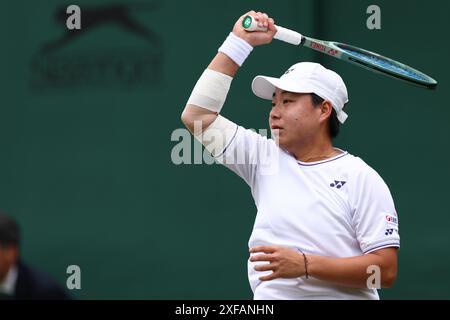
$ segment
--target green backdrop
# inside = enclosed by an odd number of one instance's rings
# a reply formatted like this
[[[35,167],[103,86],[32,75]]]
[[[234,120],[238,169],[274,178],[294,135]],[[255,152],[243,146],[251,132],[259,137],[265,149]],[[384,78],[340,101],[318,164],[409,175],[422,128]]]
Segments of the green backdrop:
[[[297,61],[318,61],[340,73],[347,83],[350,99],[348,119],[335,145],[361,157],[380,173],[390,187],[399,213],[401,244],[398,280],[393,288],[380,291],[383,299],[450,299],[450,265],[448,187],[450,179],[448,139],[450,135],[448,98],[450,46],[446,40],[450,3],[442,1],[376,1],[381,9],[381,30],[368,30],[366,9],[373,2],[364,0],[198,1],[122,1],[126,7],[113,9],[113,1],[78,1],[82,11],[82,35],[54,47],[47,45],[65,35],[65,16],[57,21],[55,13],[71,4],[63,1],[9,1],[2,4],[0,29],[3,46],[0,55],[1,106],[0,111],[0,207],[17,218],[23,228],[23,256],[25,260],[47,271],[64,285],[67,265],[78,264],[82,270],[81,290],[72,293],[80,299],[252,299],[246,273],[247,245],[256,212],[247,184],[226,169],[217,165],[173,165],[170,152],[177,142],[171,141],[172,131],[181,127],[180,114],[196,81],[240,15],[252,8],[267,12],[280,24],[316,38],[350,43],[400,60],[428,73],[440,82],[437,91],[429,91],[386,78],[308,50],[275,41],[269,46],[256,48],[234,81],[223,114],[248,128],[267,128],[268,105],[251,94],[250,83],[256,74],[278,75]]]

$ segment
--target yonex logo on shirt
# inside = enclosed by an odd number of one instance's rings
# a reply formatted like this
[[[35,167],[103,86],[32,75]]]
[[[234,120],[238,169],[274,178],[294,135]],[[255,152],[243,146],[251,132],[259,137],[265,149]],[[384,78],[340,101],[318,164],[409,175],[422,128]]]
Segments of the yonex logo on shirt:
[[[346,183],[346,181],[339,181],[335,180],[334,183],[329,184],[331,185],[329,186],[333,188],[336,187],[338,189],[342,188]]]
[[[395,229],[386,229],[385,235],[388,236],[388,235],[392,235],[394,231],[398,231]]]

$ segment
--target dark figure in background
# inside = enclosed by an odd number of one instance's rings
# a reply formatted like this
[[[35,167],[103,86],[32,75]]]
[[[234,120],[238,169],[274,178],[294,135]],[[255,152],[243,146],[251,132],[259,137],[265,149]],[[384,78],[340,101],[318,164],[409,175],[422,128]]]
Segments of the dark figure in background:
[[[0,213],[0,299],[27,300],[60,300],[71,299],[64,289],[46,274],[24,263],[20,258],[20,232],[18,224],[13,219],[1,212]]]

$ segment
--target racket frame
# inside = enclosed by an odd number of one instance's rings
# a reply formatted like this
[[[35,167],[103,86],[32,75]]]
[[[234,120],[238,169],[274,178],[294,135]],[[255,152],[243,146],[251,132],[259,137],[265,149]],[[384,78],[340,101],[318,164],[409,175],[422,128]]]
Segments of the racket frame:
[[[389,76],[393,78],[405,81],[412,84],[430,89],[434,89],[437,85],[437,81],[418,70],[394,60],[373,52],[357,47],[338,42],[320,40],[304,36],[302,36],[302,40],[300,44],[306,47],[344,61],[357,65],[373,72]],[[400,72],[376,64],[372,64],[346,50],[354,51],[366,55],[375,57],[378,59],[394,65],[402,69],[408,69],[412,72],[419,75],[424,79],[419,79],[408,76]]]

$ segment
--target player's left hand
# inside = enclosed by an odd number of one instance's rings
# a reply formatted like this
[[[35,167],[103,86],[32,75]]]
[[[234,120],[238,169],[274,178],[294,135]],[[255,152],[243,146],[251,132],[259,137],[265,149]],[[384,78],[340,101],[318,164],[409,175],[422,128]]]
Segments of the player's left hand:
[[[261,261],[267,261],[271,263],[255,266],[255,271],[266,271],[273,270],[271,274],[258,278],[262,281],[272,280],[278,278],[296,278],[305,275],[305,264],[303,255],[297,250],[289,247],[273,246],[258,246],[250,249],[250,253],[254,253],[263,252],[263,254],[252,255],[249,260],[252,262]]]

